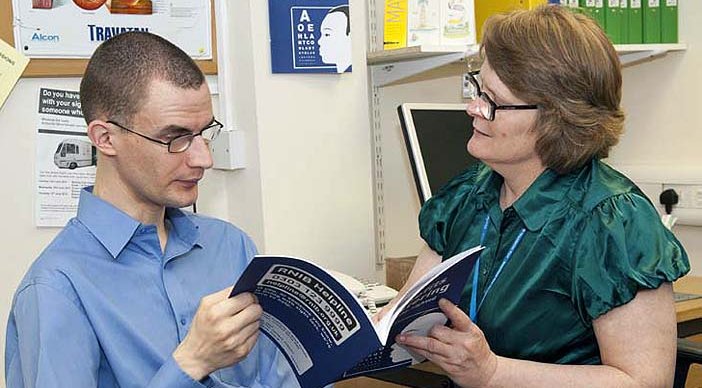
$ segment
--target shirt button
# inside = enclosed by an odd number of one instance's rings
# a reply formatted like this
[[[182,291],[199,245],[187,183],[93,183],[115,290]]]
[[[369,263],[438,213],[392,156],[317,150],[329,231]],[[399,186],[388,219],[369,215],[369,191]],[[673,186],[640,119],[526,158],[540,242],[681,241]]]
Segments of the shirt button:
[[[186,320],[185,318],[181,318],[180,321],[181,325],[185,326],[187,321]]]

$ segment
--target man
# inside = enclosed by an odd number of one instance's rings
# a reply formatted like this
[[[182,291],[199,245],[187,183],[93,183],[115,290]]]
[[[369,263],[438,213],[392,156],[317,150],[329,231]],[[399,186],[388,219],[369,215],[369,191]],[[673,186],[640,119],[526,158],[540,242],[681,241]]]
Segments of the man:
[[[331,9],[323,19],[321,25],[321,35],[318,41],[319,49],[323,63],[336,65],[336,69],[337,73],[342,73],[350,70],[352,62],[352,53],[350,29],[349,6],[339,6]]]
[[[296,380],[272,343],[265,336],[258,336],[261,309],[249,292],[228,298],[232,286],[256,251],[254,244],[243,232],[224,221],[193,215],[177,209],[194,204],[204,171],[213,165],[207,142],[215,138],[223,126],[213,118],[210,94],[203,75],[187,54],[160,37],[148,33],[132,32],[116,36],[101,45],[92,56],[81,84],[81,101],[90,139],[99,152],[95,186],[81,191],[78,213],[32,265],[15,294],[8,325],[6,351],[7,387],[128,387],[297,386]]]

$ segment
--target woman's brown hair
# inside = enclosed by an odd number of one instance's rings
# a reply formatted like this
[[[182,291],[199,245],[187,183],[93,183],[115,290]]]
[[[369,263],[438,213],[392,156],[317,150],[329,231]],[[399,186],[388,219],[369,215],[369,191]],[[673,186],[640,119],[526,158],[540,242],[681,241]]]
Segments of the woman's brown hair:
[[[620,107],[622,79],[620,62],[617,53],[601,28],[591,19],[558,6],[543,6],[531,11],[519,11],[490,17],[484,25],[482,45],[484,55],[502,82],[518,97],[528,103],[539,105],[539,116],[533,130],[537,131],[536,151],[546,166],[562,174],[567,173],[581,166],[592,158],[603,158],[607,156],[611,147],[616,144],[623,130],[624,114]]]

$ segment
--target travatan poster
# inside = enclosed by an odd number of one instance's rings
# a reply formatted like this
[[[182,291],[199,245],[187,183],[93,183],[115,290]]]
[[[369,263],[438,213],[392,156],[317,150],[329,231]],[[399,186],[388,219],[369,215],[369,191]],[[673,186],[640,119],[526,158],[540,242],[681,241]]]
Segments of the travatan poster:
[[[12,0],[14,21],[15,47],[22,53],[32,58],[88,58],[99,44],[113,36],[128,31],[148,31],[164,37],[178,46],[195,59],[203,60],[212,58],[211,29],[211,4],[209,0]]]
[[[350,22],[348,0],[269,0],[269,23],[271,39],[271,46],[272,68],[273,73],[337,73],[352,72],[351,26]]]

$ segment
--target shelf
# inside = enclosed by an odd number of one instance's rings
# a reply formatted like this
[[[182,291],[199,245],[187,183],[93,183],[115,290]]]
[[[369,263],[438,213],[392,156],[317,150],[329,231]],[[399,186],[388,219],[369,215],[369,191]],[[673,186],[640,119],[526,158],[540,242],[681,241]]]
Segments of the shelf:
[[[466,46],[447,46],[425,45],[374,52],[367,53],[367,65],[378,65],[404,61],[454,54],[458,53],[465,54],[469,49],[474,49],[477,54],[478,45]]]
[[[687,44],[683,43],[678,43],[674,44],[640,44],[618,45],[613,45],[619,54],[622,66],[629,66],[644,61],[663,56],[672,51],[685,51],[687,48]]]
[[[374,86],[381,87],[424,72],[470,57],[478,56],[479,50],[479,45],[461,46],[447,46],[423,45],[390,50],[367,53],[367,63],[371,68]],[[687,45],[683,43],[676,44],[644,44],[618,45],[614,46],[620,56],[622,66],[629,66],[644,61],[663,56],[669,51],[683,51],[687,49]]]

